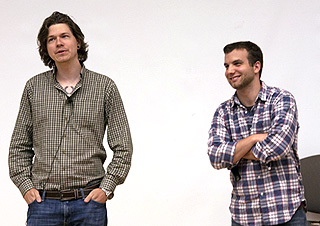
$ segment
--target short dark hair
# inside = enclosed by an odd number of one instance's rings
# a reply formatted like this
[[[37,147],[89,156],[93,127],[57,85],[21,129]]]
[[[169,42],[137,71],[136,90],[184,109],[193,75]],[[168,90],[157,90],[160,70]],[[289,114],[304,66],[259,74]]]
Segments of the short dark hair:
[[[77,41],[80,45],[80,47],[77,52],[78,52],[78,58],[81,65],[83,65],[83,62],[87,59],[88,55],[88,45],[84,40],[84,35],[81,30],[79,26],[67,15],[56,11],[52,13],[52,15],[45,19],[40,29],[37,37],[38,41],[37,42],[40,56],[44,64],[52,69],[55,65],[55,63],[51,58],[48,53],[47,48],[47,41],[49,29],[49,27],[56,24],[60,24],[62,23],[67,24]]]
[[[263,65],[263,54],[259,46],[249,41],[239,41],[241,42],[237,42],[226,45],[223,49],[224,53],[227,54],[231,52],[235,49],[246,49],[248,53],[248,60],[251,66],[252,66],[258,61],[260,62],[261,66],[259,73],[259,77],[261,78],[261,76]]]

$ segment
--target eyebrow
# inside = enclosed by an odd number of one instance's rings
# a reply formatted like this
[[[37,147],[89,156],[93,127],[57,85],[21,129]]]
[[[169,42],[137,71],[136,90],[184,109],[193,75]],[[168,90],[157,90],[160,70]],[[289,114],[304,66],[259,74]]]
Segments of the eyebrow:
[[[240,59],[237,59],[233,61],[232,60],[231,64],[242,63],[244,62]],[[229,65],[230,64],[224,63],[224,67],[228,67]]]
[[[243,61],[239,59],[235,60],[231,63],[234,64],[239,63],[243,63]]]
[[[61,36],[66,34],[70,34],[69,35],[71,34],[68,32],[64,32],[60,34],[58,34],[58,36]],[[55,35],[49,35],[47,38],[53,37],[57,36]]]

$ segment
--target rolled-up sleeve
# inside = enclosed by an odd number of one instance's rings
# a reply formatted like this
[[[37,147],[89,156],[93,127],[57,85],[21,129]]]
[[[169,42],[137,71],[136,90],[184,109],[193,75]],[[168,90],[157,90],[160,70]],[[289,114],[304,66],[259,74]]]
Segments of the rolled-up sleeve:
[[[284,91],[278,94],[272,101],[273,103],[273,107],[271,115],[271,126],[266,139],[261,142],[256,143],[256,144],[251,150],[255,156],[263,162],[267,164],[271,161],[276,161],[287,155],[290,150],[294,148],[293,144],[297,133],[299,128],[298,120],[298,116],[296,104],[294,97],[288,92]]]
[[[233,164],[233,158],[236,146],[236,142],[232,142],[230,134],[226,127],[226,123],[225,118],[226,116],[221,106],[216,110],[213,118],[209,132],[208,149],[208,153],[210,161],[213,167],[217,169],[227,168],[231,168]]]

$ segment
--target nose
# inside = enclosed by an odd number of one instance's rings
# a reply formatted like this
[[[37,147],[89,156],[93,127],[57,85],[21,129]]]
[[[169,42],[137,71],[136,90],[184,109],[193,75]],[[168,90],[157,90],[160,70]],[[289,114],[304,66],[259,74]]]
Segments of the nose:
[[[230,64],[226,70],[226,74],[233,74],[234,72],[235,71],[233,66],[231,65]]]
[[[63,43],[59,37],[56,39],[56,46],[62,46],[63,44]]]

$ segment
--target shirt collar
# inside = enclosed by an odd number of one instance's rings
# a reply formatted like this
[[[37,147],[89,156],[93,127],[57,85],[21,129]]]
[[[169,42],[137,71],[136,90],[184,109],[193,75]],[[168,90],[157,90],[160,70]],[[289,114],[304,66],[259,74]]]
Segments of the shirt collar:
[[[56,80],[56,67],[53,67],[52,71],[51,69],[52,77],[54,80],[54,82],[58,82]],[[86,69],[84,65],[83,65],[80,72],[80,80],[82,80],[83,76],[85,73]]]
[[[55,75],[56,71],[55,67],[51,70],[51,74],[50,79],[54,87],[56,87],[58,89],[62,90],[62,88],[56,79]],[[76,86],[75,89],[77,89],[81,87],[82,87],[83,77],[87,69],[86,69],[84,65],[83,65],[80,72],[80,80]]]
[[[255,104],[259,99],[264,102],[268,99],[267,98],[268,94],[267,89],[268,88],[266,84],[262,81],[261,82],[261,88],[257,97],[255,101]],[[242,105],[238,97],[236,92],[235,92],[231,99],[231,106],[232,108],[238,105]]]

